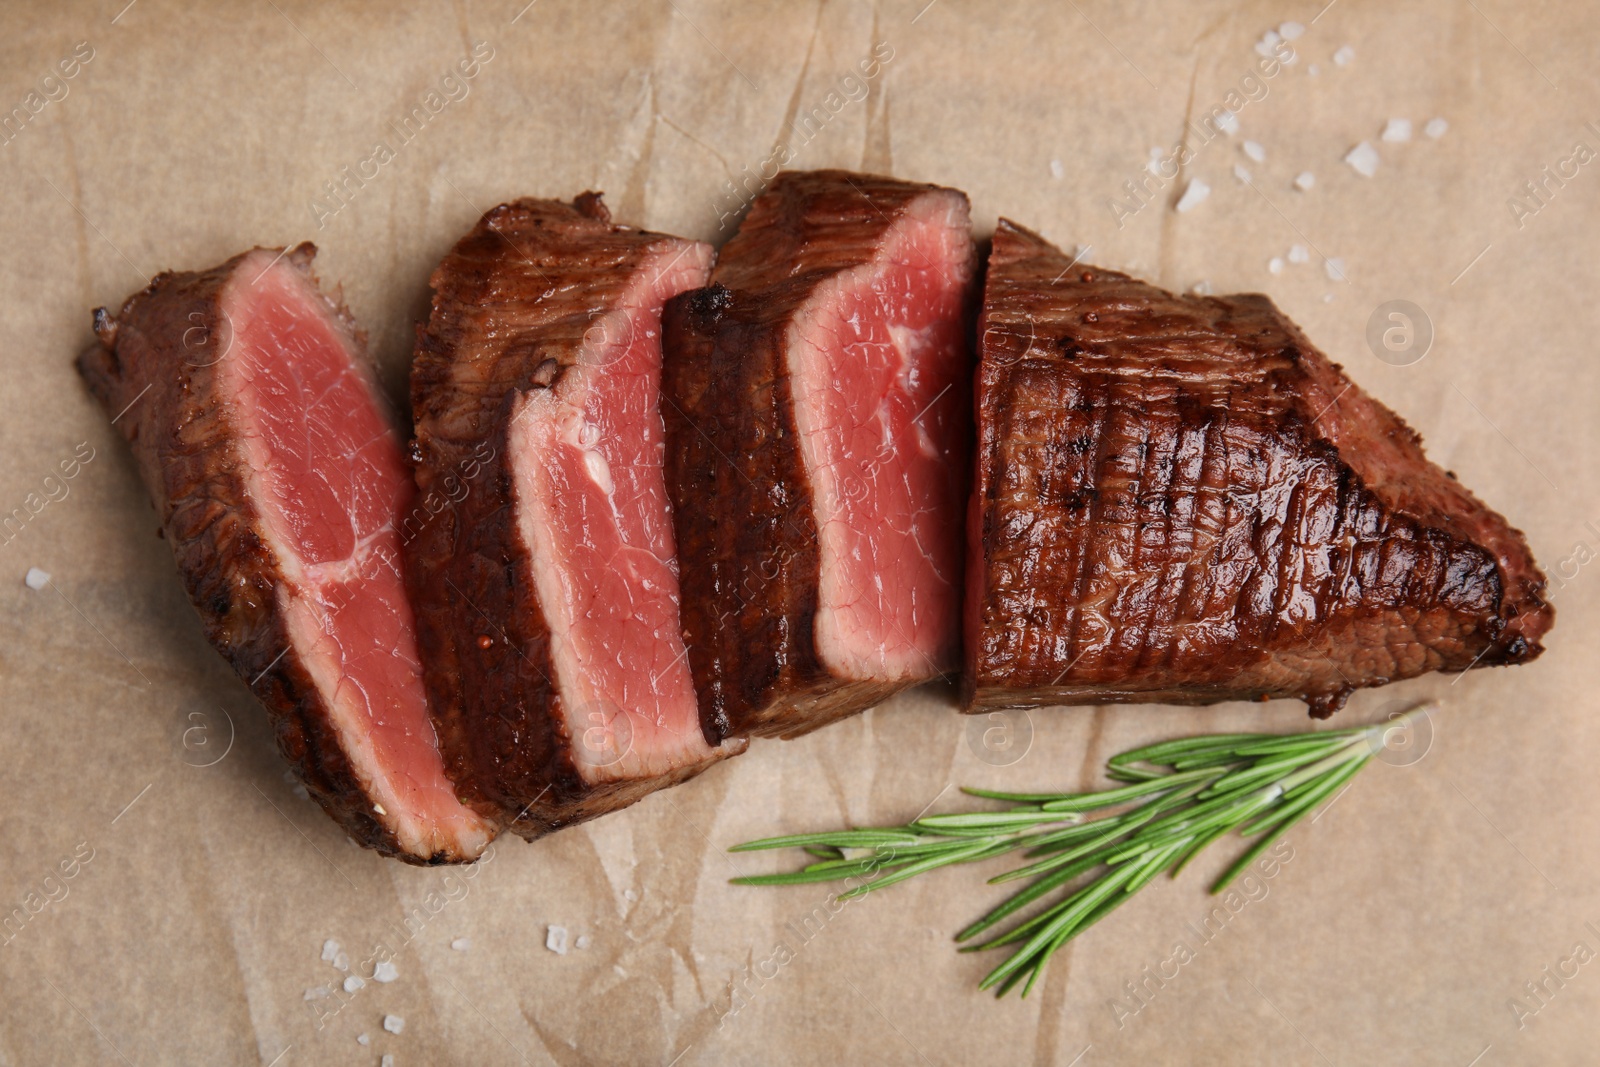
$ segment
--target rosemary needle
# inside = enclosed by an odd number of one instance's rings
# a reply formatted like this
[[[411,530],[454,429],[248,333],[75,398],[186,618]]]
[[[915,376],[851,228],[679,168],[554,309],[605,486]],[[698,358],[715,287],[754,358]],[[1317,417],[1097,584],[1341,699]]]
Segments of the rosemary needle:
[[[843,881],[854,883],[836,897],[844,901],[945,866],[977,862],[1018,850],[1031,862],[990,879],[991,884],[1031,880],[955,936],[964,943],[1014,920],[1014,924],[982,941],[964,945],[963,952],[1015,945],[1010,955],[979,984],[1001,996],[1022,982],[1025,997],[1055,951],[1130,898],[1133,893],[1164,871],[1173,877],[1209,844],[1233,831],[1256,841],[1214,881],[1209,891],[1219,894],[1292,825],[1348,782],[1387,743],[1392,731],[1431,709],[1425,702],[1395,719],[1369,726],[1291,734],[1218,734],[1164,742],[1121,753],[1108,761],[1107,774],[1122,785],[1090,793],[1028,794],[965,788],[968,795],[1010,804],[1008,809],[923,816],[903,826],[856,829],[768,838],[737,845],[731,852],[801,847],[815,861],[797,871],[732,879],[736,885],[787,885]],[[1038,911],[1020,915],[1043,901]]]

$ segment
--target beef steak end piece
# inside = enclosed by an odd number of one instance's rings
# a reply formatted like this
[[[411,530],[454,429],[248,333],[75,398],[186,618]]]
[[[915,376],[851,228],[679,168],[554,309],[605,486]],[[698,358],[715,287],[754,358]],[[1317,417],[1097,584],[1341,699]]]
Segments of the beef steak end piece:
[[[976,261],[966,196],[956,190],[840,171],[782,172],[753,204],[735,237],[722,249],[709,287],[678,297],[667,306],[663,412],[667,428],[667,468],[682,566],[683,618],[706,736],[795,736],[876,704],[901,688],[954,671],[959,663],[963,509],[970,466],[970,317]]]
[[[116,313],[94,312],[99,344],[79,358],[78,370],[130,445],[207,636],[269,711],[279,747],[313,797],[360,843],[417,864],[471,861],[493,837],[493,826],[460,802],[445,770],[428,715],[412,620],[401,570],[400,529],[412,505],[413,483],[349,313],[321,291],[309,267],[316,250],[306,243],[291,250],[255,249],[206,272],[161,274]]]
[[[1431,672],[1526,662],[1538,656],[1554,612],[1543,598],[1545,582],[1521,534],[1423,455],[1420,438],[1398,416],[1360,390],[1264,296],[1179,297],[1115,272],[1072,262],[1040,237],[1002,219],[993,241],[979,326],[976,477],[969,509],[964,697],[967,708],[1122,702],[1208,703],[1233,699],[1302,698],[1317,718],[1331,715],[1353,690]]]
[[[699,728],[697,703],[680,625],[673,527],[662,472],[663,430],[659,404],[661,306],[670,296],[704,284],[713,254],[708,245],[612,224],[599,193],[585,193],[572,204],[526,198],[491,209],[432,273],[432,314],[419,334],[412,374],[416,476],[430,516],[407,540],[420,640],[441,745],[464,798],[497,824],[529,838],[629,804],[651,791],[684,780],[745,746],[708,744]]]

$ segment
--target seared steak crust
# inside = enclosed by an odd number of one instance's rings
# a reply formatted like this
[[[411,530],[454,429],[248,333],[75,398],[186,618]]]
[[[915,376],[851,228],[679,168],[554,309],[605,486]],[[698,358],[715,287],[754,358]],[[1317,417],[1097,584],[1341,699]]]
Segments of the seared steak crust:
[[[683,623],[701,705],[701,723],[709,744],[732,735],[795,737],[885,700],[905,684],[853,682],[833,676],[819,661],[814,641],[819,559],[811,491],[800,458],[780,337],[786,324],[767,297],[714,285],[670,300],[664,314],[663,416],[667,427],[667,472],[680,557]]]
[[[687,764],[665,776],[585,782],[560,706],[550,627],[530,576],[534,561],[517,527],[509,441],[511,413],[525,392],[553,388],[577,361],[601,313],[618,306],[641,262],[679,239],[613,225],[598,193],[585,193],[572,204],[527,198],[493,208],[449,253],[432,275],[433,308],[426,328],[419,327],[411,383],[416,437],[412,456],[422,497],[438,500],[441,507],[407,537],[424,670],[447,767],[467,802],[482,814],[528,838],[628,805],[653,790],[688,779],[711,763]]]
[[[1178,297],[1113,271],[1075,264],[1037,236],[1002,219],[995,236],[979,326],[978,461],[969,524],[966,703],[968,707],[1129,702],[1209,703],[1229,699],[1303,698],[1319,718],[1340,708],[1351,691],[1419,674],[1531,661],[1553,619],[1541,575],[1521,534],[1422,454],[1420,438],[1392,412],[1362,392],[1263,296]]]
[[[915,679],[840,678],[819,658],[817,642],[820,567],[815,488],[803,463],[787,349],[797,314],[830,281],[873,260],[889,229],[913,201],[933,191],[965,199],[939,187],[841,171],[783,172],[757,201],[735,237],[721,250],[711,287],[670,300],[664,316],[663,414],[667,428],[667,471],[681,564],[682,616],[708,743],[730,736],[797,736],[879,703],[906,686],[955,667],[955,650]],[[965,438],[966,382],[960,381],[950,399],[959,415],[957,438]]]
[[[94,313],[99,344],[83,354],[77,364],[83,379],[129,442],[189,596],[210,640],[268,710],[279,748],[316,801],[359,843],[412,863],[446,863],[472,858],[444,853],[422,858],[399,848],[391,832],[372,815],[372,804],[338,741],[328,707],[291,642],[277,597],[286,580],[246,485],[248,470],[230,398],[218,387],[218,376],[233,335],[220,306],[221,291],[249,252],[199,273],[162,273],[126,302],[114,318],[103,307]],[[309,276],[315,248],[307,242],[288,252],[285,261]],[[329,301],[354,338],[360,338],[344,307]]]

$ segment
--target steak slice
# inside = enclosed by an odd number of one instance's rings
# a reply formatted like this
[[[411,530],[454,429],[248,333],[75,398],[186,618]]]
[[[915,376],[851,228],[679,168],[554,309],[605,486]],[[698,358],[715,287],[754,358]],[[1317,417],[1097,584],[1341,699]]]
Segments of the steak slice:
[[[666,298],[704,283],[714,253],[704,244],[613,225],[598,193],[586,193],[572,205],[549,200],[521,200],[490,210],[434,271],[432,315],[419,335],[412,375],[417,480],[424,493],[453,501],[410,542],[419,630],[434,711],[448,764],[471,804],[498,823],[530,837],[630,804],[650,791],[685,780],[744,745],[708,745],[698,727],[697,704],[680,626],[673,530],[662,474],[662,428],[659,401],[661,307]]]
[[[1002,219],[993,241],[979,331],[977,475],[970,507],[965,696],[967,707],[1133,702],[1208,703],[1230,699],[1302,698],[1318,718],[1334,713],[1351,691],[1429,672],[1525,662],[1537,657],[1554,612],[1542,598],[1544,580],[1521,534],[1423,455],[1419,436],[1387,408],[1363,393],[1264,296],[1179,297],[1115,272],[1075,264],[1038,236]]]
[[[94,313],[99,345],[79,358],[79,371],[131,445],[192,601],[211,640],[269,711],[280,748],[312,795],[357,841],[418,865],[468,861],[478,856],[493,835],[492,826],[456,799],[428,717],[412,622],[400,568],[399,518],[411,504],[413,485],[348,311],[321,292],[311,271],[312,244],[286,251],[255,249],[206,272],[162,274],[127,301],[114,319],[102,308]]]
[[[683,573],[684,621],[706,736],[795,736],[876,704],[901,688],[953,671],[959,664],[962,514],[968,478],[970,378],[969,320],[975,262],[966,196],[954,190],[838,171],[780,173],[721,252],[711,287],[671,301],[665,316],[667,465]]]

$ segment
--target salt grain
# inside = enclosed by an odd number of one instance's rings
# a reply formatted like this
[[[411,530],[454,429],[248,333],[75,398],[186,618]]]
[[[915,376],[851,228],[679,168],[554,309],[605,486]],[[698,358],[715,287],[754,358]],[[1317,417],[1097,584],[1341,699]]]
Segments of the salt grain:
[[[1183,213],[1187,212],[1202,203],[1209,197],[1211,190],[1208,184],[1197,178],[1189,182],[1175,207],[1176,211]]]
[[[1443,117],[1435,117],[1427,122],[1424,127],[1424,132],[1430,139],[1437,139],[1443,136],[1448,129],[1449,123]]]
[[[1278,27],[1278,32],[1282,39],[1290,41],[1296,40],[1305,33],[1306,29],[1303,25],[1297,22],[1290,21],[1284,23]]]
[[[1244,154],[1250,159],[1258,164],[1264,162],[1266,154],[1263,146],[1257,142],[1252,140],[1247,140],[1242,143],[1241,148]]]
[[[568,932],[565,927],[553,924],[547,927],[546,949],[560,955],[565,955],[568,950]]]
[[[352,993],[364,987],[366,983],[363,979],[356,975],[351,975],[345,978],[343,985],[344,991],[348,993]]]
[[[383,1027],[385,1031],[394,1034],[400,1034],[404,1028],[405,1022],[403,1018],[393,1015],[385,1015],[383,1021]]]
[[[325,962],[331,962],[338,956],[340,949],[340,945],[336,940],[328,939],[323,944],[320,959]]]
[[[381,1058],[380,1063],[380,1067],[395,1067],[395,1058],[393,1054],[384,1054]]]
[[[638,897],[635,891],[630,889],[624,891],[624,898],[629,902],[637,902]]]
[[[51,574],[37,567],[30,567],[26,573],[24,579],[25,584],[34,591],[41,591],[51,581]]]
[[[1399,143],[1409,142],[1412,137],[1412,124],[1410,120],[1405,118],[1389,118],[1381,135],[1381,140],[1386,142]]]
[[[450,945],[451,949],[458,951],[466,951],[470,949],[471,945],[470,939],[465,937],[460,937],[451,941]]]
[[[1362,141],[1348,152],[1344,158],[1345,162],[1360,175],[1369,178],[1373,177],[1378,169],[1380,158],[1376,149],[1368,141]]]
[[[1240,125],[1237,115],[1231,111],[1224,110],[1215,120],[1217,127],[1230,136],[1236,135],[1239,131]]]
[[[580,935],[576,940],[576,947],[581,950],[587,949],[591,943],[591,938],[587,935]]]
[[[1314,187],[1315,183],[1315,177],[1313,173],[1309,171],[1303,171],[1294,180],[1294,186],[1301,191],[1308,191]]]
[[[1330,280],[1341,281],[1346,280],[1344,261],[1340,258],[1331,257],[1325,260],[1325,271]]]
[[[1254,46],[1255,51],[1264,57],[1272,54],[1275,46],[1283,39],[1278,32],[1269,29]]]
[[[348,971],[350,967],[350,963],[348,954],[342,951],[338,951],[332,961],[334,967],[341,971]]]
[[[1320,74],[1320,68],[1318,64],[1313,63],[1308,66],[1307,74],[1314,77]]]
[[[358,1043],[364,1046],[370,1045],[370,1038],[368,1034],[362,1033],[356,1039]]]
[[[1234,164],[1232,170],[1235,177],[1241,184],[1250,185],[1252,178],[1250,171],[1241,164]]]
[[[377,963],[372,976],[374,980],[380,983],[389,983],[395,981],[399,976],[398,969],[392,961],[382,960]]]
[[[1209,280],[1203,279],[1191,286],[1191,293],[1202,296],[1211,295],[1213,289]]]
[[[304,993],[304,1000],[309,1001],[323,999],[329,996],[329,991],[327,987],[321,986],[306,989]]]
[[[1355,57],[1355,52],[1352,46],[1347,44],[1340,47],[1334,54],[1332,58],[1336,65],[1340,67],[1345,67],[1349,65]]]
[[[1268,267],[1269,272],[1274,275],[1281,274],[1285,266],[1284,260],[1280,257],[1274,257],[1269,260]]]
[[[1063,162],[1059,159],[1052,159],[1049,164],[1051,173],[1054,178],[1058,180],[1063,178],[1065,172]]]
[[[1295,244],[1289,250],[1287,254],[1288,261],[1292,263],[1301,264],[1309,262],[1310,257],[1306,246],[1299,244]]]

